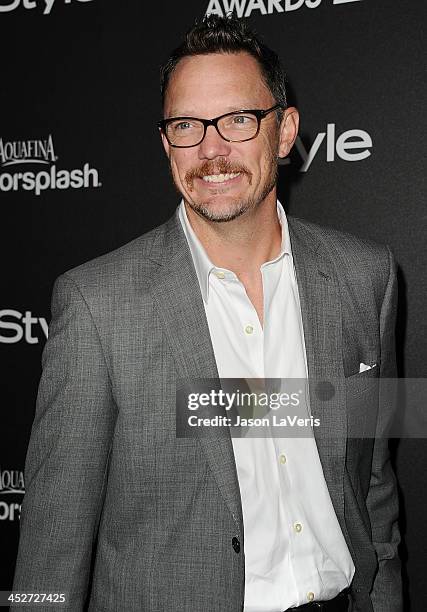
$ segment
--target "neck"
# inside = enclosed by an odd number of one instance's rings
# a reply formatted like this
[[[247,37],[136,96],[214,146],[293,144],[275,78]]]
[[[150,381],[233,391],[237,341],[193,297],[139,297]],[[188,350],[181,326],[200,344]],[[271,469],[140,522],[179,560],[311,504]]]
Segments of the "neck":
[[[212,222],[201,217],[191,209],[189,205],[185,203],[188,220],[210,259],[215,266],[231,270],[238,276],[256,274],[262,264],[274,258],[279,254],[281,246],[281,229],[277,214],[276,192],[274,188],[267,197],[254,209],[231,221],[225,222]]]

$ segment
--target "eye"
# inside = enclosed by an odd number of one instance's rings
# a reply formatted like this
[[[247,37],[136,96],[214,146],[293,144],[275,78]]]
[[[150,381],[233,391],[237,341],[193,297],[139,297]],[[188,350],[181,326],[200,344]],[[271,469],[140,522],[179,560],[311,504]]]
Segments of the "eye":
[[[243,125],[247,124],[253,121],[253,117],[252,116],[240,115],[235,115],[232,117],[232,121],[234,124]]]
[[[186,121],[181,121],[183,122],[180,122],[173,124],[173,129],[176,131],[183,131],[193,128],[191,127],[195,127],[190,122]]]

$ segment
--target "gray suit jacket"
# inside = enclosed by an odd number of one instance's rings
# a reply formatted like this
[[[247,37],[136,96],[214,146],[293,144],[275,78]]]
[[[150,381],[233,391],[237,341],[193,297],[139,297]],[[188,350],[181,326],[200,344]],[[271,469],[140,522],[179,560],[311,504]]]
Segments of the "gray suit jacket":
[[[244,539],[240,495],[230,436],[177,439],[175,432],[175,398],[177,377],[218,377],[202,299],[191,256],[176,214],[170,221],[117,250],[59,276],[53,290],[51,331],[43,355],[43,371],[25,469],[26,491],[22,509],[20,542],[13,590],[64,593],[68,603],[60,609],[76,612],[87,608],[94,612],[163,612],[170,609],[186,612],[242,612],[244,589]],[[352,587],[353,611],[399,612],[401,608],[400,566],[398,557],[397,494],[385,439],[346,439],[346,433],[364,409],[364,395],[373,376],[395,377],[394,333],[396,285],[393,261],[389,249],[339,232],[289,217],[290,235],[300,294],[309,373],[314,378],[345,378],[345,382],[328,402],[311,397],[311,409],[337,436],[316,440],[332,502],[357,569]],[[359,375],[359,363],[379,363],[378,367]],[[349,395],[357,400],[357,416],[348,407]],[[379,405],[380,424],[389,407]],[[240,539],[240,552],[232,543],[233,538]]]

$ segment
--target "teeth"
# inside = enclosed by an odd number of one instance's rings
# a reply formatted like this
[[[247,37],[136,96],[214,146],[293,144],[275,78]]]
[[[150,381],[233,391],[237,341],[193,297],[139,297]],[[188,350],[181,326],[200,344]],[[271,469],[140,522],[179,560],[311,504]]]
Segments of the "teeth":
[[[204,181],[209,182],[217,183],[221,183],[237,177],[240,173],[228,173],[226,174],[207,175],[202,177]]]

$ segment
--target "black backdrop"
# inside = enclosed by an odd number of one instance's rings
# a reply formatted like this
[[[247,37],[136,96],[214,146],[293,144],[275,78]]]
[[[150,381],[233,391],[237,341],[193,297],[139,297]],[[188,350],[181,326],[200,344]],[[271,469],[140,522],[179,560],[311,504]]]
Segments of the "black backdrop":
[[[160,115],[158,67],[196,16],[233,9],[248,16],[251,23],[282,56],[288,74],[292,101],[298,105],[302,119],[300,138],[288,163],[280,166],[279,195],[289,213],[390,244],[399,264],[400,311],[398,325],[398,354],[401,376],[416,378],[425,376],[427,358],[425,309],[426,287],[426,221],[423,172],[426,104],[423,98],[424,0],[205,0],[181,2],[106,2],[95,0],[0,0],[1,93],[0,98],[0,196],[2,267],[0,314],[1,403],[0,433],[0,589],[11,589],[19,527],[19,508],[24,487],[21,474],[32,421],[53,281],[61,272],[118,246],[168,219],[179,201],[172,185],[155,124]],[[424,510],[427,502],[424,471],[427,455],[425,439],[394,441],[393,445],[402,501],[402,555],[405,561],[406,610],[424,612],[424,565],[427,530]],[[45,187],[38,195],[33,182]]]

